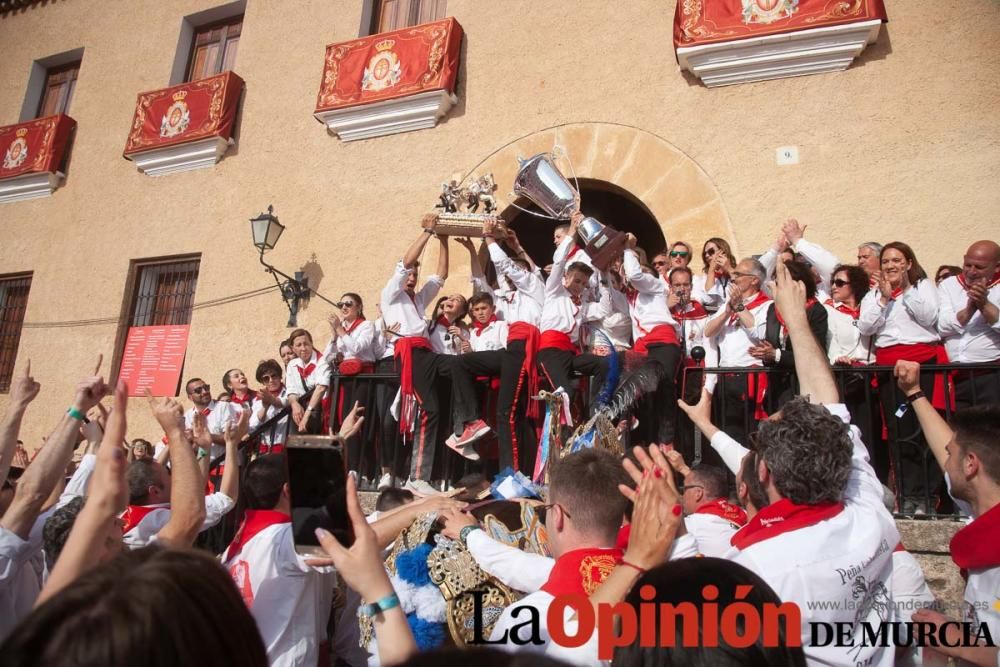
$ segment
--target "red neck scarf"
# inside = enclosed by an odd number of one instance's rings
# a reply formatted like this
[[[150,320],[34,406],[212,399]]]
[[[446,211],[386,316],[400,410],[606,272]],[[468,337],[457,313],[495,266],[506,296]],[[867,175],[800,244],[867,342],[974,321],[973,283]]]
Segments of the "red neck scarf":
[[[694,320],[707,318],[708,314],[701,303],[693,300],[691,300],[683,311],[679,305],[671,308],[671,313],[675,320]]]
[[[547,581],[540,589],[556,597],[569,594],[583,594],[588,596],[594,592],[613,570],[622,557],[624,552],[617,548],[582,548],[563,554],[556,562]]]
[[[226,551],[223,561],[228,561],[235,556],[242,550],[243,546],[261,531],[273,525],[291,522],[291,517],[287,514],[273,510],[259,510],[247,509],[244,518],[233,539]]]
[[[121,517],[124,522],[122,529],[122,535],[126,534],[134,528],[150,513],[158,509],[165,508],[169,508],[169,505],[135,505],[129,504]]]
[[[498,320],[497,316],[494,313],[484,324],[475,319],[471,322],[476,336],[480,337],[484,329],[485,329]]]
[[[788,499],[784,498],[759,511],[747,524],[732,537],[731,544],[741,550],[745,549],[752,545],[780,535],[813,525],[838,515],[845,508],[842,502],[830,502],[811,505],[797,505]]]
[[[582,248],[578,245],[574,244],[568,254],[566,258],[566,263],[573,258],[575,254],[577,254]]]
[[[989,289],[995,286],[1000,283],[1000,270],[994,274],[993,279],[985,286]],[[957,275],[957,279],[959,283],[964,290],[968,290],[970,286],[967,282],[964,276],[964,272]]]
[[[256,393],[252,391],[248,391],[248,393],[243,397],[239,397],[234,393],[230,392],[230,401],[239,405],[244,406],[251,404],[255,397],[256,397]]]
[[[749,302],[744,304],[746,311],[751,311],[761,305],[771,300],[763,291],[759,291],[753,299]],[[730,317],[728,323],[731,325],[735,323],[739,317],[739,313],[733,313]]]
[[[842,313],[850,316],[855,320],[859,319],[861,310],[860,308],[860,304],[855,308],[851,308],[845,304],[840,302],[835,302],[832,298],[825,300],[825,304]]]
[[[319,359],[318,353],[314,349],[308,365],[298,367],[298,371],[303,382],[304,383],[318,365]]]
[[[365,317],[359,317],[353,321],[349,326],[345,327],[345,334],[351,334],[359,325],[365,321]]]
[[[717,516],[739,526],[744,526],[747,522],[747,514],[742,508],[729,502],[724,498],[720,498],[706,503],[697,508],[695,514],[707,514]]]
[[[1000,567],[1000,541],[996,540],[1000,532],[1000,504],[997,504],[954,535],[950,543],[950,549],[953,560],[958,567],[964,570]]]

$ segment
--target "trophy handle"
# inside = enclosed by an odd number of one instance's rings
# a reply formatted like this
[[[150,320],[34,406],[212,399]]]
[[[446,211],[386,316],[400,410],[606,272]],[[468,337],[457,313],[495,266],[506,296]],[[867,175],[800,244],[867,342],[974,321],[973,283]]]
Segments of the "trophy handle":
[[[577,195],[577,210],[579,210],[580,206],[581,193],[574,165],[570,159],[565,147],[555,142],[550,153],[555,161],[560,158],[562,158],[569,164]]]
[[[507,201],[509,205],[525,213],[541,218],[551,220],[561,220],[561,219],[526,209],[516,204],[514,200],[516,196],[514,192],[507,192]]]

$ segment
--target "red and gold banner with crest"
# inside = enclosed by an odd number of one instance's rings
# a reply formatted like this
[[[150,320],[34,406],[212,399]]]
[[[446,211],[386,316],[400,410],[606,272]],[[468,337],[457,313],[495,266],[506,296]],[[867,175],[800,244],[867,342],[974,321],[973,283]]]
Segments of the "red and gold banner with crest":
[[[0,127],[0,180],[11,178],[31,173],[52,173],[58,171],[67,148],[72,132],[76,126],[76,120],[64,114],[59,114],[12,125]]]
[[[883,0],[678,0],[674,20],[674,47],[687,47],[742,39],[878,19],[886,22],[887,18]]]
[[[211,137],[231,138],[238,106],[244,83],[240,77],[232,72],[225,72],[218,75],[168,88],[138,94],[134,118],[124,152],[125,156],[167,146],[182,144]]]
[[[406,96],[432,90],[454,90],[460,61],[460,50],[463,33],[462,27],[452,16],[443,20],[327,46],[323,75],[317,101],[316,112],[326,111]]]

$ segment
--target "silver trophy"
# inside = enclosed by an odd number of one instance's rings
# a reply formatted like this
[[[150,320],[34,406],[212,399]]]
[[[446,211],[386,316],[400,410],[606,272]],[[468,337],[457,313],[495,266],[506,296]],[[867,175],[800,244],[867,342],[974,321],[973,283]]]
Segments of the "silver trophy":
[[[518,158],[520,167],[514,181],[512,195],[526,197],[549,215],[544,215],[522,208],[511,201],[511,205],[527,213],[540,217],[559,220],[569,220],[580,208],[580,196],[578,182],[575,188],[559,170],[553,161],[560,155],[565,155],[560,147],[556,147],[553,152],[538,154],[526,160]],[[615,257],[622,252],[626,242],[626,235],[605,225],[589,215],[583,219],[578,226],[577,233],[584,248],[596,267],[601,270],[606,270]]]

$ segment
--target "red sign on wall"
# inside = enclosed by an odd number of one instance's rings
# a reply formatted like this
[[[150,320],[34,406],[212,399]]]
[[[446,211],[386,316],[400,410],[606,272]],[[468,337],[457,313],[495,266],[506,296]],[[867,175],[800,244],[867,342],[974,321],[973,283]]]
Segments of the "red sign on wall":
[[[23,122],[19,124],[0,127],[0,180],[32,173],[56,172],[60,167],[71,134],[76,125],[76,121],[70,117],[63,114]]]
[[[125,380],[129,387],[129,396],[143,396],[147,387],[155,396],[177,396],[183,366],[190,325],[174,325],[172,326],[153,326],[131,327],[128,333],[120,368],[119,379]]]
[[[124,152],[125,156],[165,146],[182,144],[210,137],[231,138],[238,105],[244,84],[243,80],[233,72],[225,72],[215,76],[159,90],[141,93],[138,97],[132,126]]]
[[[320,91],[317,98],[316,113],[407,96],[431,90],[443,90],[454,91],[459,65],[460,50],[463,33],[461,26],[454,18],[450,17],[443,20],[370,36],[346,42],[328,45]]]

